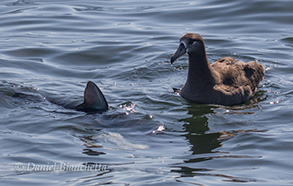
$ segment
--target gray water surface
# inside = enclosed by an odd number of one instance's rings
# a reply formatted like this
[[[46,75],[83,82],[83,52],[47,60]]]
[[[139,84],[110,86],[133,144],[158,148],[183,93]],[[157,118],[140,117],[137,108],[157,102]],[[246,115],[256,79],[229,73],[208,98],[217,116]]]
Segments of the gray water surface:
[[[70,0],[66,1],[28,0],[1,0],[0,5],[0,133],[0,175],[1,185],[192,185],[246,185],[293,185],[293,121],[292,117],[293,83],[293,1],[289,0],[276,1],[262,0],[240,1],[193,1],[153,0],[145,2],[138,2],[133,0],[115,1]],[[245,104],[230,107],[226,106],[196,104],[188,102],[173,92],[172,87],[183,87],[188,71],[187,55],[172,65],[169,63],[170,57],[177,48],[180,36],[187,32],[194,32],[202,35],[206,43],[208,57],[211,62],[221,57],[231,56],[244,61],[256,60],[266,68],[265,76],[254,99]],[[88,80],[95,82],[103,92],[111,107],[110,111],[104,114],[88,114],[64,108],[47,100],[53,99],[63,104],[70,101],[82,102],[85,85]],[[98,164],[101,169],[91,170],[77,170],[68,168],[75,165],[86,168]],[[60,169],[61,165],[67,165],[68,169]],[[54,167],[46,170],[40,166]]]

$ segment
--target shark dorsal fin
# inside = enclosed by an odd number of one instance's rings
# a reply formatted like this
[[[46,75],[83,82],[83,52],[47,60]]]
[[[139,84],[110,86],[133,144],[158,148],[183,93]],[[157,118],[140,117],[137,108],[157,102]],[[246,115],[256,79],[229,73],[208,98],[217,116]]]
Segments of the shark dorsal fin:
[[[96,84],[91,81],[90,80],[87,84],[87,85],[84,92],[84,102],[80,105],[76,107],[76,110],[88,112],[104,112],[108,110],[109,108],[108,104],[103,94]]]

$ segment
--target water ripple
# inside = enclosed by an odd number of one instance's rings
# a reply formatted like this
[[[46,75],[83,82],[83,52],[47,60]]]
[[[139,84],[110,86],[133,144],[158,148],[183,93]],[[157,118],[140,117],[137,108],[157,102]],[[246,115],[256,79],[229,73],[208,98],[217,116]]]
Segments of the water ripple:
[[[244,1],[197,1],[153,0],[145,2],[139,2],[132,0],[114,1],[79,1],[75,0],[54,2],[45,0],[3,0],[0,4],[1,45],[0,49],[0,97],[1,119],[0,135],[2,140],[0,168],[1,183],[5,185],[27,184],[58,185],[87,185],[106,184],[131,185],[159,184],[232,185],[243,183],[250,185],[287,185],[292,183],[292,157],[292,82],[292,27],[293,5],[291,0],[273,1],[264,0]],[[174,93],[172,87],[181,88],[186,80],[188,66],[186,55],[171,66],[169,59],[178,46],[179,37],[186,32],[196,32],[201,34],[205,40],[208,59],[212,62],[220,57],[231,56],[244,61],[256,60],[266,68],[265,80],[261,84],[255,98],[244,104],[231,107],[190,103]],[[88,80],[93,81],[100,87],[108,101],[111,109],[105,114],[88,114],[65,108],[53,103],[58,102],[67,103],[71,101],[82,102],[85,85]],[[74,164],[89,164],[100,163],[108,166],[109,172],[19,172],[14,169],[16,163],[54,164],[54,162]]]

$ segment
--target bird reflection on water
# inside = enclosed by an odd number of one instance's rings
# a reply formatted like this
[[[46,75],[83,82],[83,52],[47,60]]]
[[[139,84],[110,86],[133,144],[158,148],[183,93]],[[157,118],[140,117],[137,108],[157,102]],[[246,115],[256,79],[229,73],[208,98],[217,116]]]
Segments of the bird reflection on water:
[[[190,150],[191,154],[186,157],[183,163],[178,164],[171,166],[173,167],[172,172],[177,172],[181,174],[181,177],[192,177],[200,175],[203,176],[215,176],[227,179],[224,181],[241,182],[247,182],[252,180],[245,178],[236,177],[221,173],[224,170],[217,169],[213,169],[203,168],[202,163],[207,161],[214,160],[233,158],[241,159],[248,158],[262,158],[259,156],[251,156],[238,154],[234,155],[224,151],[220,149],[224,142],[231,139],[239,134],[251,132],[266,132],[266,130],[248,129],[250,130],[234,130],[228,131],[210,132],[209,121],[209,116],[215,114],[221,114],[216,110],[224,110],[223,108],[228,108],[232,110],[231,114],[252,114],[254,113],[240,112],[238,110],[244,110],[248,107],[258,107],[252,104],[241,106],[228,107],[213,105],[203,105],[195,104],[191,103],[188,108],[188,117],[179,120],[179,122],[184,122],[183,126],[185,132],[184,136],[190,145]],[[225,110],[222,114],[222,115],[226,115]]]

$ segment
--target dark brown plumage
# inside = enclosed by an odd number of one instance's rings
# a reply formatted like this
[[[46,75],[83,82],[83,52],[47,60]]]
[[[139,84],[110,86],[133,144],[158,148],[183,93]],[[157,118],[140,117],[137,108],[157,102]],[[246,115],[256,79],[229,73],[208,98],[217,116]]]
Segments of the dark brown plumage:
[[[200,103],[218,104],[225,105],[230,105],[239,104],[251,98],[255,95],[258,86],[264,77],[264,70],[262,66],[255,61],[253,61],[246,63],[231,57],[224,57],[215,61],[213,64],[209,64],[206,54],[204,41],[200,35],[192,33],[188,33],[181,37],[179,48],[171,58],[171,64],[178,58],[188,52],[189,60],[189,66],[188,77],[186,82],[180,93],[181,96],[189,100]]]

